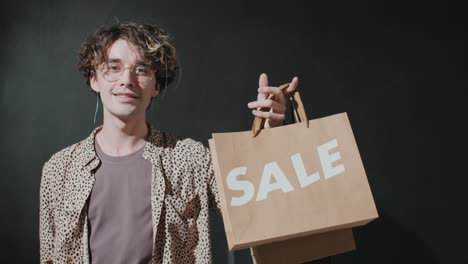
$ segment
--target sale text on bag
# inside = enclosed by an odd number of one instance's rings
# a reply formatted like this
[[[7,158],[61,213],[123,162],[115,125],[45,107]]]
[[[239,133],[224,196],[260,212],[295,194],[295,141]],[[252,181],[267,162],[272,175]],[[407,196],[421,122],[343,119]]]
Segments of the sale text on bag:
[[[257,195],[255,199],[259,201],[267,199],[268,193],[276,190],[280,190],[286,193],[295,190],[277,162],[273,161],[264,165],[263,171],[259,186]],[[226,178],[227,187],[231,190],[244,192],[242,196],[238,197],[231,197],[230,206],[241,206],[246,204],[251,201],[255,194],[255,186],[251,181],[245,180],[238,180],[237,177],[241,175],[247,175],[247,167],[238,167],[233,169],[228,173]],[[337,164],[333,167],[332,163],[339,161],[341,158],[340,152],[336,151],[333,154],[329,152],[338,147],[338,141],[335,139],[320,145],[316,148],[318,153],[325,180],[345,172],[344,164]],[[320,175],[318,171],[310,175],[308,175],[304,166],[303,160],[299,152],[289,157],[293,165],[299,184],[303,188],[320,180]],[[276,180],[272,183],[272,179]]]

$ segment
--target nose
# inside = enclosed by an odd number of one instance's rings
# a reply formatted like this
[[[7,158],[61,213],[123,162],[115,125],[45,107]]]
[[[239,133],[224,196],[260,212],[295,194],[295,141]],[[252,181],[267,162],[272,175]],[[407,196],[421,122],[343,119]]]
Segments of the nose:
[[[125,68],[120,79],[119,80],[119,85],[122,86],[135,87],[135,85],[137,81],[136,77],[129,68]]]

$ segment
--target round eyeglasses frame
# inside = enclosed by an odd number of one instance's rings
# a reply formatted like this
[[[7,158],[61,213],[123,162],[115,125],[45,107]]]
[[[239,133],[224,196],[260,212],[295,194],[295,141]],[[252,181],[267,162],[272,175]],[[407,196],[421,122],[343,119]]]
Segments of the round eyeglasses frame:
[[[105,79],[110,82],[116,82],[122,77],[125,70],[129,69],[132,73],[136,75],[139,83],[146,83],[150,81],[154,78],[156,70],[146,64],[142,62],[138,62],[130,66],[125,67],[120,61],[107,60],[101,64],[101,73],[104,78]],[[143,72],[137,72],[139,66],[144,67]],[[112,67],[117,67],[118,69],[112,70]]]

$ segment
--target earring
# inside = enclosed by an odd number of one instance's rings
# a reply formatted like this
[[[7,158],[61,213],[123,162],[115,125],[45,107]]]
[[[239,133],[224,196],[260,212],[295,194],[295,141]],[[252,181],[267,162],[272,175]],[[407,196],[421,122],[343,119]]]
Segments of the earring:
[[[98,111],[99,105],[99,96],[98,98],[99,93],[97,91],[96,96],[96,107],[94,117],[94,125],[96,122],[96,116]]]

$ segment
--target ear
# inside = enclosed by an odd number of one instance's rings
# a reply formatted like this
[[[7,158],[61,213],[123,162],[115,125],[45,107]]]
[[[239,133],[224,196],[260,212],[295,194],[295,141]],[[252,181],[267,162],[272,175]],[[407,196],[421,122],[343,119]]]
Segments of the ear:
[[[91,71],[89,82],[90,80],[90,85],[93,91],[94,90],[96,92],[100,92],[100,91],[97,80],[94,70],[92,73]]]
[[[151,95],[153,97],[155,97],[159,94],[160,90],[160,85],[158,82],[157,85],[156,85],[154,90],[153,91]]]

